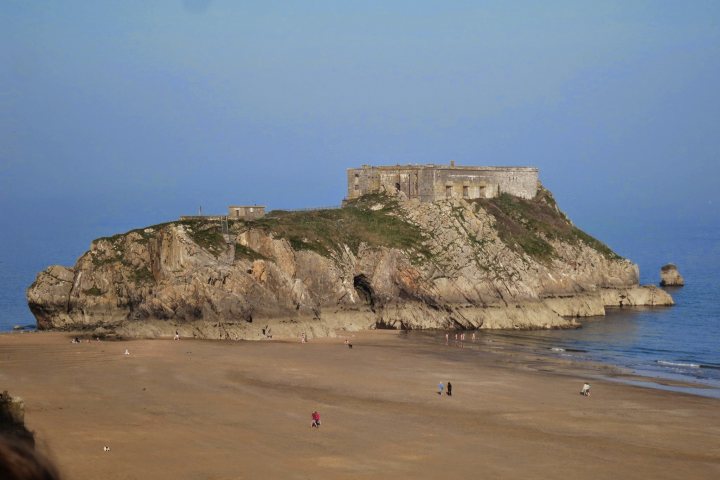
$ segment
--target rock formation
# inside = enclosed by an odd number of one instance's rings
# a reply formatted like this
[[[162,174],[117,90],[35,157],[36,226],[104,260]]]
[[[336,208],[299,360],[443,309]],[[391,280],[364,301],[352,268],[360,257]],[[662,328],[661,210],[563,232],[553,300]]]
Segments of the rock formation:
[[[684,280],[678,271],[676,265],[672,264],[665,264],[661,269],[661,277],[660,286],[684,286]]]
[[[275,211],[255,221],[231,221],[227,233],[214,221],[171,222],[96,240],[72,268],[53,266],[40,273],[26,295],[39,329],[99,329],[129,336],[165,336],[179,330],[181,335],[207,338],[256,339],[298,336],[303,331],[308,337],[333,335],[339,330],[349,331],[373,328],[566,328],[578,325],[574,317],[604,315],[606,306],[671,305],[672,298],[659,288],[638,286],[638,266],[620,257],[603,244],[576,228],[557,207],[551,194],[541,187],[532,201],[504,194],[497,198],[467,201],[456,199],[426,203],[404,201],[381,195],[369,195],[350,201],[341,209],[294,212]]]
[[[0,437],[4,436],[10,438],[26,443],[31,446],[35,445],[34,434],[25,425],[24,419],[25,409],[23,399],[11,396],[6,390],[0,394]]]

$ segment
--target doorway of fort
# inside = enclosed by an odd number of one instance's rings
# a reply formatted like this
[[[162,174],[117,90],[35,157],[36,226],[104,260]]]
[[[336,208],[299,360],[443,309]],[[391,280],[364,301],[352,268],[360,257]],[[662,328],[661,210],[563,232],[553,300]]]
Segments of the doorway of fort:
[[[401,190],[401,186],[399,182],[396,182],[395,184],[396,192],[399,192]]]

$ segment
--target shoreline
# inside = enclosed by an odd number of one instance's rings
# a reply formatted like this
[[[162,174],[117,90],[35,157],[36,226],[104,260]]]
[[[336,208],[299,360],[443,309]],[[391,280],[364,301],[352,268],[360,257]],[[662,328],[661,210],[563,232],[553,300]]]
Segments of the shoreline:
[[[720,385],[690,379],[678,374],[674,378],[668,374],[664,376],[651,371],[644,372],[609,361],[577,356],[588,352],[584,350],[575,350],[571,348],[544,348],[526,343],[527,338],[513,335],[514,331],[492,332],[482,331],[476,343],[465,341],[465,349],[471,349],[478,345],[481,349],[483,342],[490,341],[494,346],[484,343],[485,348],[489,348],[497,353],[502,353],[497,349],[504,349],[507,353],[519,355],[524,359],[516,362],[519,368],[536,368],[540,370],[555,372],[560,375],[565,374],[562,369],[570,367],[574,372],[584,372],[587,377],[626,384],[646,388],[700,396],[708,398],[720,399]],[[441,339],[440,332],[425,331],[410,333],[412,334]],[[523,361],[532,366],[522,366]],[[451,346],[455,342],[451,340]],[[440,344],[445,342],[435,342]]]

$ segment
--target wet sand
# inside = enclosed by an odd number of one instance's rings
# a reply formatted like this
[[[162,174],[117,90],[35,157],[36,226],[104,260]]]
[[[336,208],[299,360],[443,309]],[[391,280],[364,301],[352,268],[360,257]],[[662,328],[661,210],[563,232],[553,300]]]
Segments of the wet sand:
[[[27,425],[36,432],[39,448],[53,459],[67,479],[217,479],[293,478],[304,479],[409,478],[552,478],[631,479],[720,478],[720,400],[594,380],[591,398],[577,394],[588,374],[569,362],[550,362],[492,348],[481,351],[410,340],[387,331],[355,336],[351,350],[339,338],[307,343],[144,340],[71,344],[68,333],[0,334],[0,389],[25,398]],[[437,383],[453,382],[453,396],[437,396]],[[322,413],[321,429],[309,428],[313,409]]]

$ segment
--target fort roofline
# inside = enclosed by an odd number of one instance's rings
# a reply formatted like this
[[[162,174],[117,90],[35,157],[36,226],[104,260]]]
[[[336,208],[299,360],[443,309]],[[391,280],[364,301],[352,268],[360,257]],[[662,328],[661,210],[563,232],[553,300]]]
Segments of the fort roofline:
[[[381,166],[363,165],[359,167],[347,168],[346,171],[349,171],[365,169],[373,169],[385,171],[391,171],[401,169],[429,169],[442,170],[440,169],[457,170],[486,171],[518,171],[537,172],[539,171],[537,167],[524,166],[473,166],[451,165],[425,164],[400,164],[392,166],[386,165]]]

